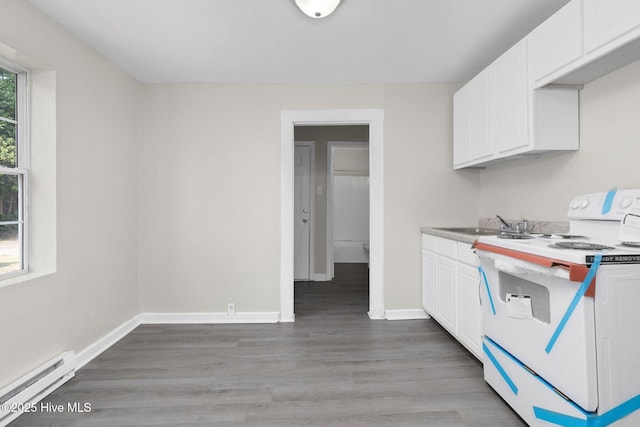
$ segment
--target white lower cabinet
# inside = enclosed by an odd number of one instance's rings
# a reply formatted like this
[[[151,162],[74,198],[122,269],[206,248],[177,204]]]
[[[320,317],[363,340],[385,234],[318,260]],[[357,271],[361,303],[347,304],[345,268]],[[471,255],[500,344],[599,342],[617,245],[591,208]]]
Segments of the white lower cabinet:
[[[479,273],[477,269],[479,261],[471,248],[470,244],[426,234],[422,235],[422,301],[423,309],[468,349],[475,356],[481,360],[481,327],[480,304],[478,295]]]

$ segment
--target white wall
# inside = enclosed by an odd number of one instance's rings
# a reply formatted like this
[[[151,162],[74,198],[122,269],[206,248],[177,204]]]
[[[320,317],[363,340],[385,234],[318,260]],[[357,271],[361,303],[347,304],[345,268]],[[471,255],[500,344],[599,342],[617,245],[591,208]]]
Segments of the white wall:
[[[535,160],[521,160],[488,167],[482,174],[482,216],[491,216],[497,213],[509,218],[543,219],[565,221],[569,202],[574,195],[608,190],[615,187],[620,188],[640,188],[640,176],[638,172],[638,160],[640,156],[640,122],[638,118],[640,94],[640,61],[585,85],[580,94],[580,150],[576,152],[548,155]]]
[[[475,223],[479,214],[480,196],[478,174],[473,172],[455,173],[451,167],[451,96],[458,85],[444,84],[424,85],[283,86],[187,85],[144,86],[142,99],[141,204],[140,287],[143,312],[225,312],[227,303],[235,302],[237,311],[279,312],[280,110],[343,108],[384,108],[385,192],[385,309],[420,308],[420,227],[426,225],[449,225]]]
[[[51,188],[57,207],[57,233],[47,230],[47,235],[57,236],[57,272],[40,278],[0,288],[0,322],[3,331],[0,370],[0,388],[62,351],[71,350],[80,351],[139,312],[135,290],[137,279],[137,233],[138,211],[137,200],[138,124],[140,85],[134,80],[71,36],[23,0],[3,0],[0,16],[0,42],[18,57],[28,57],[37,62],[55,78],[57,116],[37,115],[31,119],[36,128],[40,120],[51,120],[57,117],[56,147],[48,147],[56,152],[48,161],[56,163],[57,183],[32,180],[34,188]],[[31,201],[35,208],[41,199]]]

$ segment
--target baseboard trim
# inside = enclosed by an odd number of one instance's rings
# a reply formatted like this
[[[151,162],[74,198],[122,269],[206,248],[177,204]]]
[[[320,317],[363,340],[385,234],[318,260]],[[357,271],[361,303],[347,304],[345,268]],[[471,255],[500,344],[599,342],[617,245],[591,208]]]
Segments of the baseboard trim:
[[[101,338],[78,353],[75,359],[76,363],[76,370],[81,368],[128,334],[141,324],[140,319],[140,315],[136,315]]]
[[[400,309],[398,310],[385,310],[385,314],[384,318],[388,320],[414,320],[427,319],[431,317],[422,309]]]
[[[330,281],[331,279],[328,274],[314,274],[313,280],[316,281]]]
[[[280,322],[280,313],[276,312],[240,312],[233,315],[229,315],[221,312],[222,313],[144,313],[140,314],[140,320],[142,324],[225,324],[276,323]]]

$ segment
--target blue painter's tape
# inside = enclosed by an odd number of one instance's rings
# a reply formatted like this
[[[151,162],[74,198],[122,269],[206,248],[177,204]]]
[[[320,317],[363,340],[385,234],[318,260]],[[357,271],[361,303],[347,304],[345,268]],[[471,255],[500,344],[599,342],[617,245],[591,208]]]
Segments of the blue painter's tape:
[[[559,413],[534,406],[533,408],[535,416],[539,419],[547,422],[565,427],[587,427],[592,425],[589,419],[582,419]]]
[[[537,418],[547,422],[565,427],[606,427],[626,417],[636,411],[640,409],[640,395],[632,398],[599,416],[591,414],[587,415],[586,419],[582,419],[563,414],[533,406],[534,413]]]
[[[607,426],[616,422],[636,411],[640,409],[640,395],[636,396],[637,397],[632,398],[612,409],[602,415],[597,419],[601,420],[601,424],[597,425]]]
[[[553,334],[545,349],[546,353],[550,353],[562,331],[563,330],[578,304],[588,289],[597,271],[602,260],[602,254],[596,254],[594,260],[590,268],[588,273],[570,304],[568,308]]]
[[[613,189],[608,192],[603,205],[601,214],[606,214],[610,212],[615,195],[617,191],[617,190]]]
[[[489,300],[493,315],[496,315],[496,312],[491,292],[486,275],[486,274],[482,266],[478,266],[478,270],[480,273],[485,285]]]
[[[514,395],[518,395],[518,389],[514,382],[511,379],[499,362],[491,352],[484,341],[483,343],[483,350],[497,370],[503,378],[507,384],[514,394]]]
[[[490,338],[484,335],[483,339],[487,342],[491,344],[492,348],[499,351],[501,353],[506,357],[508,358],[515,364],[522,368],[526,369],[524,364],[521,362],[515,357],[510,353]],[[527,372],[529,372],[528,369]]]

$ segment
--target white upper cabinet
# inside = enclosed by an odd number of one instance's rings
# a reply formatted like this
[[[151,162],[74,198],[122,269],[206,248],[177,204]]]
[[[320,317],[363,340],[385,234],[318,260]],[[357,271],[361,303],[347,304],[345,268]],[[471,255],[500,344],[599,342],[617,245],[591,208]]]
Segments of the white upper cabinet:
[[[538,86],[549,83],[566,84],[584,84],[640,59],[640,0],[583,0],[582,24],[583,32],[583,55],[576,61],[538,82]],[[567,33],[561,32],[558,36],[557,42],[562,44],[562,37],[567,37]]]
[[[579,146],[578,124],[579,118],[579,85],[589,82],[614,70],[640,59],[640,0],[572,0],[484,70],[454,95],[454,168],[485,166],[493,162],[520,155],[560,150],[577,150]]]
[[[540,25],[529,35],[530,63],[531,75],[534,86],[544,78],[581,58],[583,54],[582,0],[573,0]]]
[[[587,54],[592,52],[611,43],[617,47],[619,39],[628,36],[623,43],[628,39],[637,37],[637,34],[631,34],[629,33],[640,28],[640,0],[584,0],[584,32],[585,50]]]
[[[454,97],[454,169],[482,166],[518,154],[528,154],[557,150],[574,150],[578,148],[578,102],[577,89],[544,90],[540,95],[531,90],[529,83],[528,40],[524,39],[509,50],[457,92]]]
[[[526,48],[524,55],[520,55],[515,48],[506,53],[497,61],[481,72],[466,85],[454,94],[454,167],[458,168],[476,165],[494,158],[499,146],[502,150],[510,143],[504,141],[513,137],[514,133],[521,133],[521,129],[515,132],[511,129],[503,131],[499,125],[516,113],[505,111],[515,107],[522,111],[522,107],[513,105],[521,101],[522,95],[526,98]],[[516,75],[523,72],[525,77],[525,87],[520,87],[520,76]],[[526,109],[522,118],[526,120]],[[500,134],[504,140],[495,137]],[[526,139],[526,123],[524,134]],[[519,63],[524,59],[524,65]],[[504,77],[506,81],[499,81]],[[509,123],[509,127],[515,124]],[[522,67],[517,69],[512,67]]]

